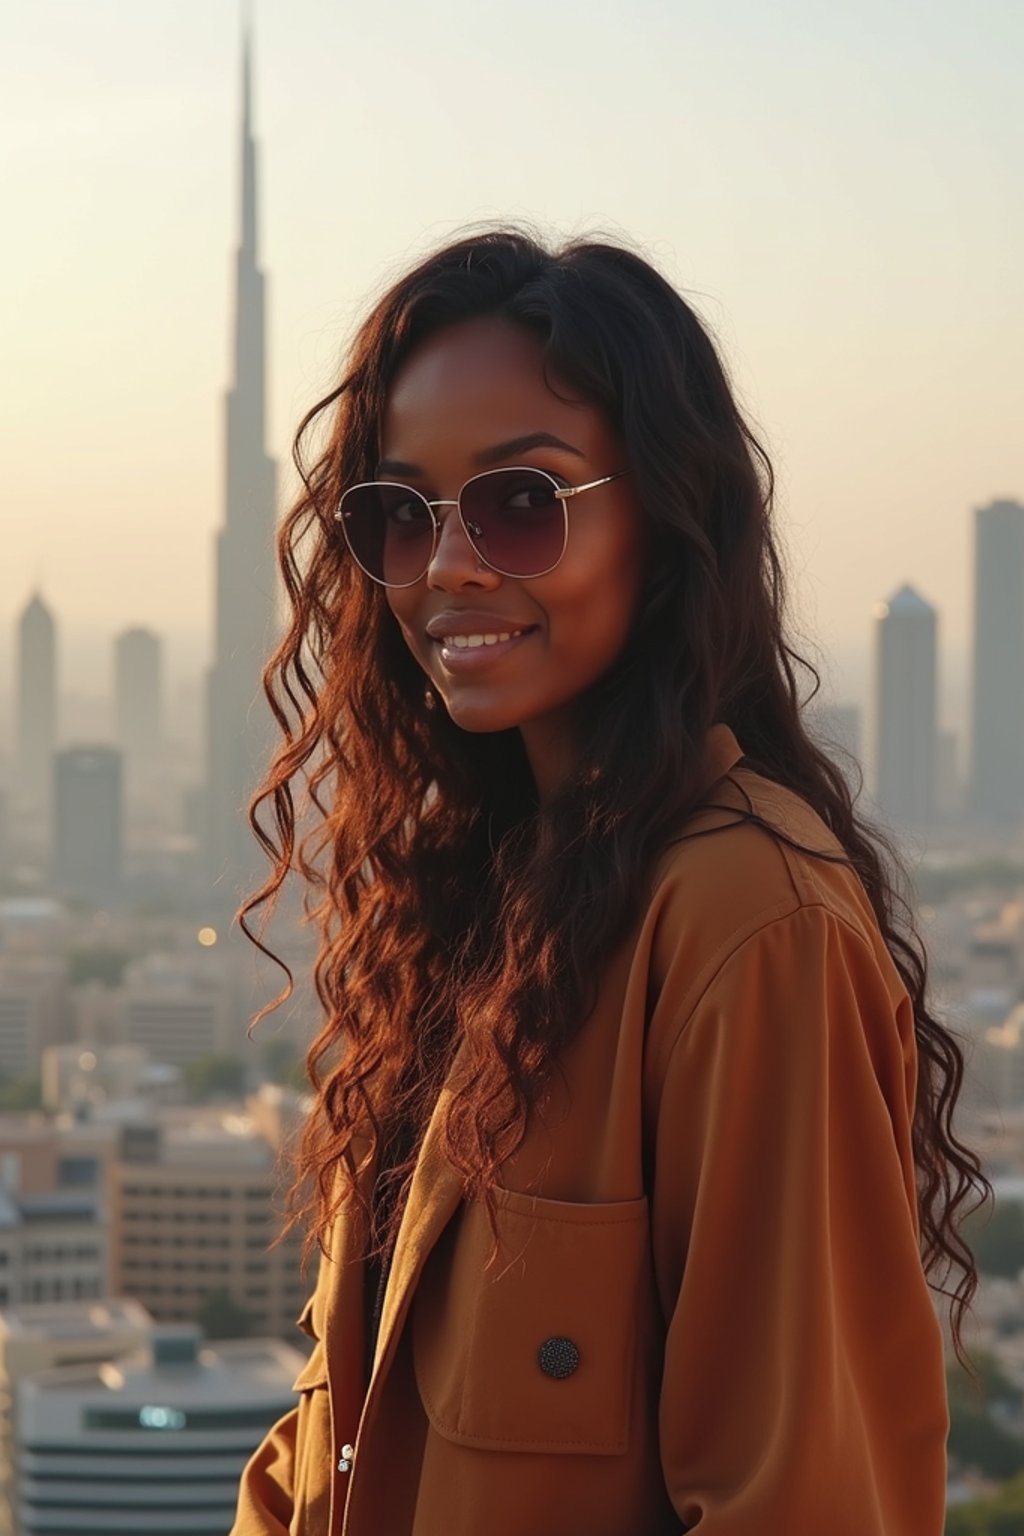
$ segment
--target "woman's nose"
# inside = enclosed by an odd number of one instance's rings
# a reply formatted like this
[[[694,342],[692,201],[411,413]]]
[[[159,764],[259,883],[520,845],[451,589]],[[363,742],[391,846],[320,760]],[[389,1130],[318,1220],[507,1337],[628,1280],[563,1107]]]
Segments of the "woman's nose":
[[[468,578],[487,583],[500,580],[500,576],[483,564],[473,547],[462,524],[456,504],[445,502],[434,508],[439,526],[435,549],[427,573],[428,583],[445,586],[463,581]]]

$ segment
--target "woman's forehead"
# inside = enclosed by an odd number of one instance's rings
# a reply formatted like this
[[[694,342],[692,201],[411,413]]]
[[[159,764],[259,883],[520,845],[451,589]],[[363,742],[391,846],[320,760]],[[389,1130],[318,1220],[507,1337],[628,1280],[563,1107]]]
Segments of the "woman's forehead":
[[[385,455],[413,459],[415,446],[436,440],[439,435],[472,438],[477,448],[544,429],[587,451],[579,439],[600,431],[604,414],[544,367],[544,343],[525,329],[495,317],[480,317],[445,328],[427,339],[402,363],[388,392],[383,423],[383,450]]]

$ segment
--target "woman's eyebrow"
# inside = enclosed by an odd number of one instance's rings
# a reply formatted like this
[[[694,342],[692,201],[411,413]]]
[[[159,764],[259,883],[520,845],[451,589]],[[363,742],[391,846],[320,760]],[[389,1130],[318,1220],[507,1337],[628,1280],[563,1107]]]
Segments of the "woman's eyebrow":
[[[473,462],[482,466],[493,464],[518,455],[538,447],[549,447],[563,450],[585,459],[585,455],[579,448],[548,432],[538,431],[517,437],[482,450],[473,456]],[[424,473],[420,466],[399,459],[383,458],[377,466],[377,474],[420,475]]]

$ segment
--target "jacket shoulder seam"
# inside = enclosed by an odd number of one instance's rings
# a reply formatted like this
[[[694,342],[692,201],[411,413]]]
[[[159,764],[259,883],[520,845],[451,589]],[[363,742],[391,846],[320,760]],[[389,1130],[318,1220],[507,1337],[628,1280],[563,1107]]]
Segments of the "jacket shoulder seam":
[[[730,936],[709,959],[696,981],[699,991],[662,1051],[664,1063],[658,1074],[658,1088],[659,1107],[661,1094],[676,1049],[680,1041],[688,1032],[693,1019],[722,973],[746,946],[766,933],[768,929],[807,912],[822,911],[835,920],[876,959],[868,938],[848,917],[825,899],[781,904],[758,914],[755,927]]]
[[[801,905],[827,905],[828,892],[820,877],[815,858],[803,849],[792,845],[787,838],[799,843],[798,822],[804,818],[799,813],[810,811],[819,822],[813,808],[794,791],[750,767],[742,771],[751,782],[744,784],[738,775],[733,781],[746,801],[748,810],[768,823],[772,829],[752,822],[768,835],[777,832],[782,835],[772,838],[778,850]],[[842,863],[845,852],[836,836],[825,826],[826,837],[831,839],[834,846],[818,847],[815,852],[841,856],[835,862]],[[788,797],[794,798],[797,804],[787,803]]]

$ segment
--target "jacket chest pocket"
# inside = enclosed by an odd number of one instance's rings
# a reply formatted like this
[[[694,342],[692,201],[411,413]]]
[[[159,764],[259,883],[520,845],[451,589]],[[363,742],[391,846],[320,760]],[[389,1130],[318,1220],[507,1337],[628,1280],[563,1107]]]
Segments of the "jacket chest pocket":
[[[497,1218],[501,1249],[491,1269],[484,1269],[491,1247],[491,1232],[483,1202],[467,1202],[440,1240],[421,1276],[412,1310],[413,1353],[417,1385],[430,1422],[441,1435],[460,1444],[482,1448],[555,1453],[622,1454],[628,1446],[640,1312],[647,1294],[648,1204],[646,1196],[627,1201],[591,1204],[549,1200],[499,1188]]]

